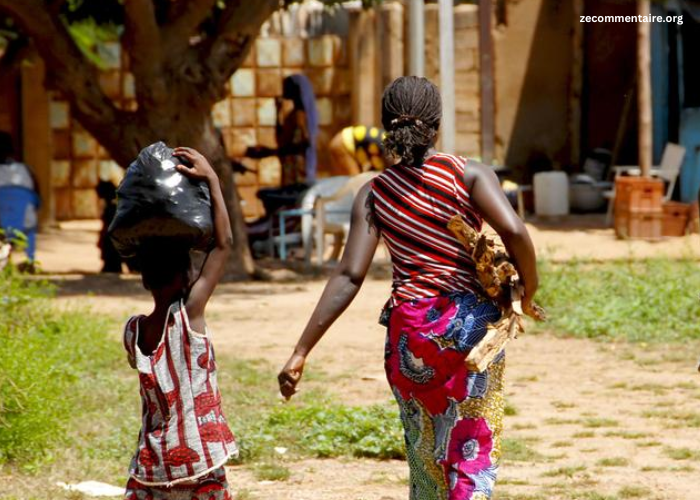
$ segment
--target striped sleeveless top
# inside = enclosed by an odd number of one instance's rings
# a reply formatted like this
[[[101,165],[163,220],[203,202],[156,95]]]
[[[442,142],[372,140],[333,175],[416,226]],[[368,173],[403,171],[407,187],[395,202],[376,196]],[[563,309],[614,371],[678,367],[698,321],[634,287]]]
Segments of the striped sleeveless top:
[[[477,280],[474,262],[447,227],[449,221],[455,214],[461,214],[474,229],[481,230],[482,218],[472,204],[463,178],[467,159],[445,154],[436,154],[426,159],[421,168],[398,165],[391,166],[373,180],[371,198],[374,221],[382,236],[391,256],[393,269],[392,296],[387,306],[392,307],[403,301],[467,291],[481,293],[481,288]]]
[[[224,465],[230,457],[238,453],[237,445],[221,409],[221,396],[218,390],[214,352],[209,336],[192,331],[184,304],[180,301],[171,305],[160,342],[151,355],[144,355],[138,345],[140,316],[132,317],[126,324],[123,341],[130,365],[138,371],[142,404],[142,426],[137,450],[130,465],[129,474],[141,484],[155,486],[169,486],[195,480]]]

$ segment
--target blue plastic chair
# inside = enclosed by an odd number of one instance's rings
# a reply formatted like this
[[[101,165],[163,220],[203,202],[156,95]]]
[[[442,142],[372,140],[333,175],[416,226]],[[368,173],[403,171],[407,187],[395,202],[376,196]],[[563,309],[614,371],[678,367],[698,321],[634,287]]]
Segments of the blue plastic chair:
[[[30,261],[35,260],[36,242],[36,227],[28,228],[24,226],[25,213],[28,206],[32,205],[38,209],[40,201],[37,193],[28,188],[16,186],[2,186],[0,189],[0,225],[8,237],[11,241],[16,232],[21,232],[26,236],[27,240],[26,254]]]

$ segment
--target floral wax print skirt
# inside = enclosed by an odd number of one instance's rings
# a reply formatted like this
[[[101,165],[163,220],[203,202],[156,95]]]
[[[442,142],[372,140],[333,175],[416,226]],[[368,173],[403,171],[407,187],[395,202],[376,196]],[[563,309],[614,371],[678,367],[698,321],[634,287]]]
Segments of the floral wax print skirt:
[[[410,474],[410,500],[483,500],[491,497],[500,461],[504,406],[503,388],[504,352],[498,355],[487,371],[481,373],[469,372],[465,365],[465,359],[471,348],[485,336],[488,323],[496,322],[501,316],[496,305],[471,293],[460,293],[450,295],[403,302],[387,311],[383,319],[388,328],[385,357],[386,374],[398,404],[405,433],[405,441]]]
[[[224,466],[222,466],[195,480],[168,486],[145,486],[133,478],[128,479],[124,500],[232,500],[229,490]]]

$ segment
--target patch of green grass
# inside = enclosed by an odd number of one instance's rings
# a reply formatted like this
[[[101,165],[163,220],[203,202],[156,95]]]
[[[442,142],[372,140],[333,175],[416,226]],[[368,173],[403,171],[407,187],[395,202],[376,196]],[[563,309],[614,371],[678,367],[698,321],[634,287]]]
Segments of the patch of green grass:
[[[493,499],[494,500],[549,500],[550,496],[546,494],[542,493],[526,494],[519,494],[515,495],[510,493],[507,491],[500,491],[496,488]]]
[[[648,437],[648,433],[637,432],[621,431],[609,431],[604,433],[604,436],[609,437],[619,437],[625,439],[639,439]]]
[[[289,404],[274,408],[270,412],[258,425],[249,430],[247,441],[258,441],[253,446],[259,448],[266,443],[274,443],[291,448],[302,454],[323,458],[342,456],[370,457],[383,459],[404,458],[403,436],[399,419],[398,410],[392,405],[376,405],[365,407],[349,407],[326,401],[307,402],[302,405]]]
[[[678,448],[668,447],[663,451],[668,457],[674,460],[700,460],[700,450],[694,450],[686,447]]]
[[[589,428],[614,427],[619,426],[619,422],[613,419],[603,418],[588,418],[583,421],[583,426]]]
[[[568,478],[572,478],[576,473],[581,472],[586,470],[586,466],[570,466],[566,467],[562,467],[552,470],[546,472],[542,474],[542,477],[558,477],[563,476]]]
[[[600,460],[595,463],[598,465],[604,467],[623,467],[629,465],[629,459],[622,457],[613,457],[609,458],[605,458]]]
[[[542,458],[542,454],[531,448],[525,440],[516,438],[504,438],[502,444],[503,454],[504,458],[508,461],[529,462],[537,460]]]
[[[514,416],[518,415],[518,411],[516,407],[509,403],[506,403],[504,410],[505,417],[506,416]]]
[[[590,338],[619,338],[637,342],[677,341],[700,338],[696,323],[700,313],[700,303],[697,299],[697,292],[700,288],[700,270],[694,260],[651,259],[647,260],[624,260],[592,264],[573,261],[561,264],[541,263],[541,285],[537,295],[540,302],[547,310],[551,319],[542,327],[569,335]]]
[[[593,431],[581,431],[574,433],[571,438],[581,439],[579,438],[592,438],[596,437],[596,433]]]
[[[545,419],[545,424],[550,425],[573,425],[580,424],[581,420],[566,418],[553,417]]]
[[[218,360],[219,368],[219,380],[225,412],[238,439],[241,450],[241,461],[246,462],[268,458],[274,455],[274,447],[287,447],[292,454],[321,458],[344,456],[370,457],[382,459],[401,458],[405,457],[403,433],[397,405],[393,402],[368,406],[345,406],[330,399],[327,394],[319,390],[303,390],[289,402],[280,405],[274,368],[265,362],[254,363],[220,356]]]
[[[610,385],[609,388],[612,389],[626,389],[629,387],[628,386],[627,382],[621,381],[620,382],[616,382]]]
[[[613,495],[607,495],[592,491],[588,491],[590,492],[585,492],[581,494],[574,493],[570,496],[570,500],[618,500],[618,497]]]
[[[262,463],[256,465],[253,469],[255,478],[259,481],[287,481],[291,475],[290,470],[286,467],[278,464],[270,463]]]
[[[238,490],[234,496],[235,500],[253,500],[254,498],[250,490],[244,489],[240,489],[242,490]]]
[[[575,408],[576,406],[575,404],[570,402],[556,401],[552,401],[551,403],[553,407],[554,407],[559,410],[561,410]]]
[[[652,393],[655,395],[665,395],[668,391],[671,388],[660,384],[650,383],[645,384],[638,384],[630,387],[629,390],[632,391],[647,391]]]
[[[535,429],[538,427],[534,424],[530,423],[516,423],[511,427],[515,430],[528,430]]]
[[[692,466],[686,465],[685,466],[681,466],[671,467],[670,470],[676,472],[695,472],[695,470]]]
[[[653,447],[660,446],[662,443],[658,441],[645,441],[643,442],[639,442],[634,444],[638,447]]]
[[[105,334],[110,326],[98,316],[81,311],[63,311],[51,307],[52,288],[46,283],[26,280],[9,267],[0,272],[0,346],[0,462],[11,462],[27,470],[37,470],[54,457],[51,449],[70,441],[72,448],[83,441],[75,435],[81,429],[73,425],[99,407],[109,414],[112,409],[104,406],[104,394],[117,395],[125,387],[112,373],[118,363],[125,363],[119,342],[106,341]]]
[[[501,486],[511,485],[514,486],[525,486],[530,484],[527,480],[517,479],[513,479],[506,478],[502,479],[499,479],[498,483],[500,487]]]
[[[552,447],[555,448],[562,448],[574,446],[572,442],[567,440],[563,440],[561,441],[557,441],[553,443],[552,442]]]
[[[397,485],[408,485],[408,477],[406,476],[393,473],[390,473],[386,471],[376,471],[371,474],[370,478],[366,482],[366,484],[374,484]]]
[[[624,499],[628,499],[643,498],[648,497],[652,492],[647,488],[639,486],[624,486],[619,490],[617,494],[620,498]]]
[[[676,427],[681,427],[700,428],[700,413],[686,410],[674,410],[670,409],[661,411],[658,410],[646,411],[641,414],[645,418],[657,418],[673,421]]]

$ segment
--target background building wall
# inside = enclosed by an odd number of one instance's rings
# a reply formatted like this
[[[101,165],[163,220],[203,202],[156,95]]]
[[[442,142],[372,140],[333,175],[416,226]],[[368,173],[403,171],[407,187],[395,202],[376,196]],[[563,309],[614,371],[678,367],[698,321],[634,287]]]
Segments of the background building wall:
[[[481,136],[480,127],[480,94],[479,71],[479,51],[478,7],[474,5],[457,5],[454,12],[455,42],[455,92],[456,122],[455,153],[476,159],[481,156],[480,147]],[[426,77],[440,86],[438,4],[427,4],[425,29],[426,39],[425,45]]]
[[[380,99],[385,85],[407,71],[406,42],[407,11],[400,2],[388,2],[379,8],[367,10],[305,11],[299,7],[275,14],[265,26],[246,60],[230,80],[226,98],[215,105],[212,113],[215,124],[221,129],[228,154],[232,159],[241,159],[247,147],[258,144],[275,147],[276,100],[282,93],[282,78],[295,73],[307,74],[314,88],[320,117],[319,154],[319,176],[328,175],[327,142],[342,128],[351,124],[380,125]],[[46,138],[35,141],[38,161],[42,162],[47,218],[61,220],[97,218],[101,213],[95,188],[100,179],[119,181],[124,172],[89,133],[72,118],[67,102],[55,93],[43,93],[35,84],[25,84],[22,89],[32,101],[45,101],[43,114],[23,113],[23,119],[31,121],[31,126],[23,129],[38,131]],[[472,4],[455,7],[455,58],[457,122],[456,141],[458,155],[480,157],[478,38],[478,8]],[[127,59],[117,41],[99,45],[99,55],[105,65],[100,75],[100,83],[106,94],[122,109],[136,108],[133,76],[129,73]],[[250,218],[262,215],[262,207],[255,194],[260,188],[279,186],[280,166],[276,157],[262,160],[241,160],[256,173],[236,174],[236,182],[244,204],[244,214]],[[426,7],[426,77],[439,84],[437,6],[429,3]]]
[[[519,171],[524,171],[534,163],[549,162],[564,164],[569,161],[569,147],[567,123],[572,66],[572,46],[571,39],[573,16],[571,0],[523,0],[519,2],[507,2],[505,18],[500,20],[494,35],[496,110],[496,157],[499,162]]]

